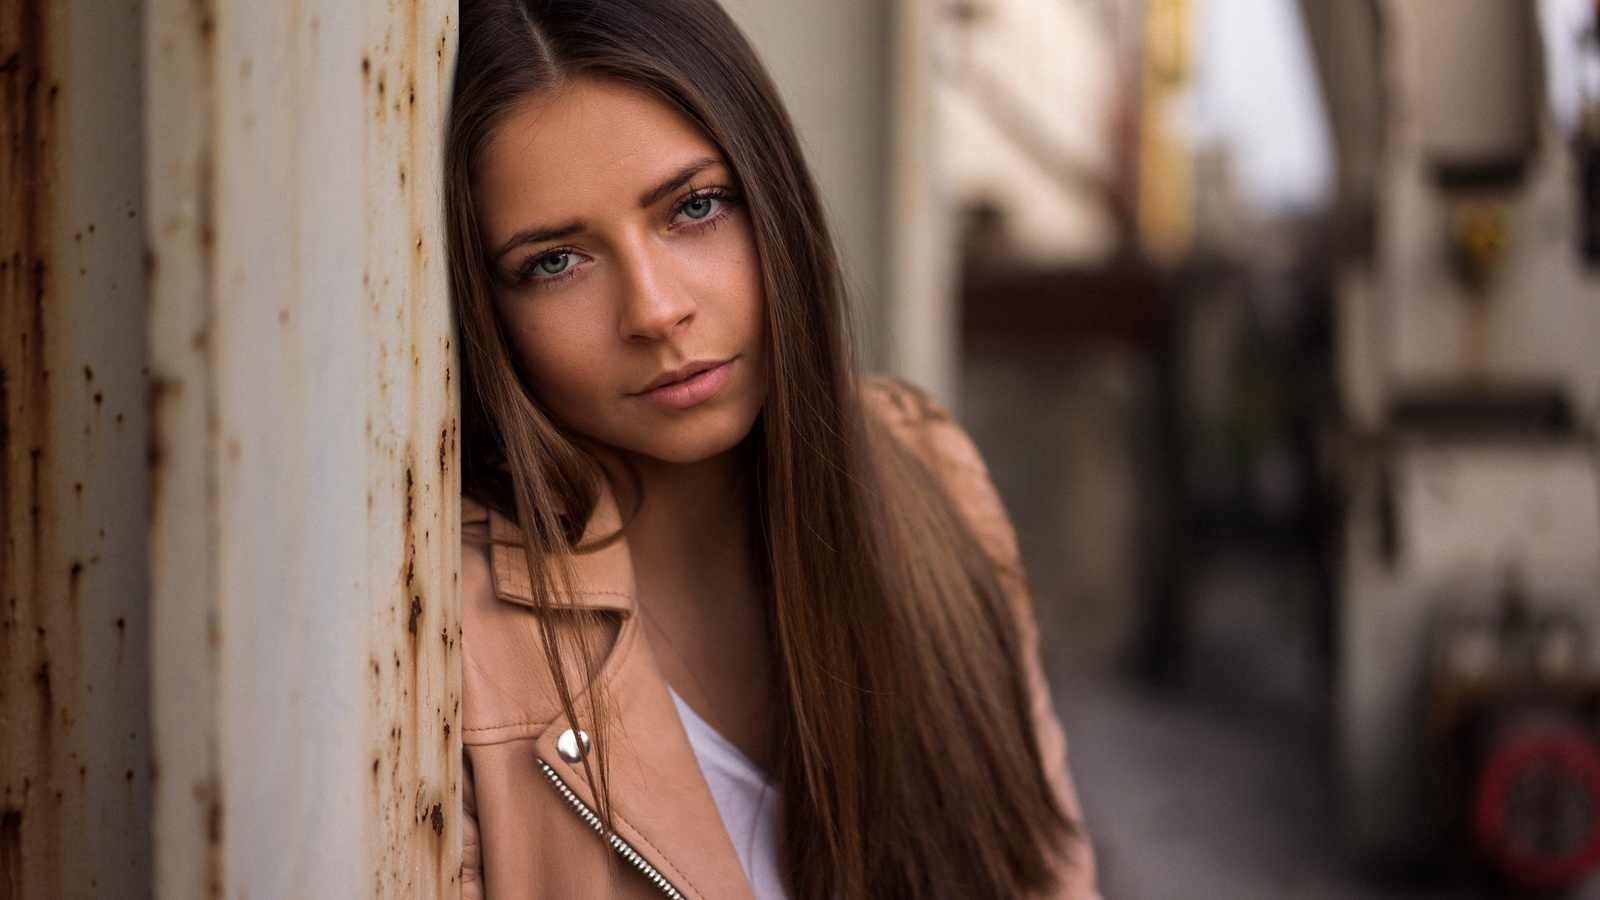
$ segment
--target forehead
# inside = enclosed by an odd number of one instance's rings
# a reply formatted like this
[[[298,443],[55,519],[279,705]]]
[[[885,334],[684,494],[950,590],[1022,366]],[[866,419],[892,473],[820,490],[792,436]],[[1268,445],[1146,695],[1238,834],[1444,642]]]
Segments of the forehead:
[[[585,212],[580,207],[608,198],[632,196],[654,185],[663,174],[678,171],[686,161],[709,156],[721,160],[721,152],[697,125],[668,103],[636,88],[612,81],[579,77],[552,91],[536,93],[519,100],[492,132],[476,171],[474,192],[482,215],[494,219],[492,207],[514,203],[524,214],[577,215]]]

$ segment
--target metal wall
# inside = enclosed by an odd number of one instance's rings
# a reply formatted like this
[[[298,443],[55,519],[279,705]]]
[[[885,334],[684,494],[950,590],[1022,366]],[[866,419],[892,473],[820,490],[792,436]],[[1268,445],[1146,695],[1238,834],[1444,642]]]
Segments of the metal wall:
[[[220,0],[151,0],[146,41],[150,299],[152,647],[157,892],[163,897],[429,897],[452,892],[459,871],[456,425],[451,398],[453,359],[439,203],[443,117],[453,50],[453,2],[310,0],[289,4]]]
[[[0,612],[0,897],[433,897],[459,894],[459,634],[454,357],[439,205],[443,123],[454,48],[455,4],[449,0],[302,0],[289,4],[213,0],[0,0]]]

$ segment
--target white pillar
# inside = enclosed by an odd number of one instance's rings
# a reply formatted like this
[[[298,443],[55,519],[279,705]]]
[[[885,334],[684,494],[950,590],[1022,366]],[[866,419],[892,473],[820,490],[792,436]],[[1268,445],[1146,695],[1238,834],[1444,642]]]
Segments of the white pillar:
[[[302,0],[292,5],[241,0],[147,0],[145,54],[149,279],[150,521],[155,888],[162,898],[428,898],[459,892],[458,516],[454,358],[440,212],[443,124],[454,49],[455,3],[444,0]]]
[[[942,134],[936,88],[936,41],[946,5],[916,0],[895,0],[894,10],[889,181],[890,215],[887,292],[891,371],[954,405],[959,377],[959,309],[957,301],[958,248],[945,187],[940,141]]]

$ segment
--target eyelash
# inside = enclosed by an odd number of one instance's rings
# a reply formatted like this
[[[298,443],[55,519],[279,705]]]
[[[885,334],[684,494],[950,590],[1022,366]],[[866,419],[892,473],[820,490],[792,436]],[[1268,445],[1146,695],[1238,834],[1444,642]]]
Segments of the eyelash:
[[[695,231],[715,228],[729,213],[732,207],[737,204],[739,198],[730,190],[724,187],[715,186],[703,189],[691,187],[690,192],[673,207],[673,219],[681,215],[690,204],[703,200],[716,200],[721,204],[714,212],[701,219],[688,221],[677,226]]]
[[[576,263],[571,264],[560,272],[552,275],[538,275],[537,268],[544,260],[563,255],[582,255],[573,247],[557,247],[527,257],[514,273],[514,284],[518,287],[533,286],[541,289],[551,287],[574,276],[577,272]]]
[[[673,206],[671,218],[676,219],[690,204],[704,200],[717,200],[722,205],[702,219],[685,221],[671,226],[678,231],[687,230],[691,233],[713,230],[729,215],[741,199],[727,187],[714,186],[706,188],[693,188]],[[578,274],[577,263],[573,263],[559,273],[539,276],[536,269],[544,260],[563,255],[583,256],[576,248],[565,246],[541,251],[526,258],[513,274],[515,286],[545,289],[553,287]]]

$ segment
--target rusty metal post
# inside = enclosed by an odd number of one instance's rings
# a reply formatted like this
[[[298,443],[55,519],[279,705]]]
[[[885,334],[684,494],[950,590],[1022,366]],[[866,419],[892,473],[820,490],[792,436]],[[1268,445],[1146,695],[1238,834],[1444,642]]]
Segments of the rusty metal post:
[[[0,785],[0,898],[138,897],[150,894],[150,804],[146,590],[143,222],[141,216],[141,16],[138,2],[0,0]]]
[[[459,892],[458,519],[452,334],[448,306],[440,204],[442,132],[454,48],[455,2],[443,0],[308,0],[287,4],[240,0],[147,0],[145,48],[148,235],[150,247],[150,524],[155,887],[160,898],[442,897]]]

